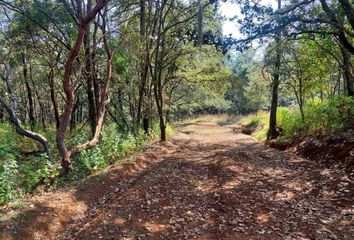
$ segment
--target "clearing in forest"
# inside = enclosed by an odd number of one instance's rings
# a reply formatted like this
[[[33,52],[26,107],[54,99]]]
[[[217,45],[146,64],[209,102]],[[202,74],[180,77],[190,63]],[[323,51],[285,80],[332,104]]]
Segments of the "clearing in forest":
[[[3,222],[0,229],[0,239],[169,239],[241,239],[353,239],[354,234],[353,217],[353,183],[345,171],[338,169],[328,169],[318,164],[288,153],[272,149],[239,132],[235,126],[221,123],[210,123],[202,121],[192,121],[181,125],[178,132],[169,144],[155,145],[146,152],[123,164],[86,180],[69,189],[33,198],[28,208],[21,211],[15,219]]]

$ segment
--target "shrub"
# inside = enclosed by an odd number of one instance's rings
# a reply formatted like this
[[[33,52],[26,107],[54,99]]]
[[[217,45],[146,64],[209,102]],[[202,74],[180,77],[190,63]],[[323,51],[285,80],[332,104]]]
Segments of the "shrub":
[[[58,173],[59,169],[59,165],[51,162],[46,159],[45,153],[40,156],[32,156],[25,159],[25,160],[18,163],[18,167],[19,171],[18,180],[20,181],[20,185],[24,192],[31,192],[38,182],[44,179],[53,177]]]
[[[283,137],[288,138],[294,136],[301,136],[319,133],[328,133],[339,129],[352,128],[354,123],[354,98],[339,96],[331,99],[324,100],[322,101],[316,98],[313,100],[307,101],[304,107],[304,114],[305,120],[302,119],[300,110],[295,107],[288,108],[282,107],[278,107],[277,112],[277,123],[283,130]],[[269,118],[269,113],[261,112],[262,113],[253,114],[246,116],[239,121],[246,128],[253,127],[256,131],[252,133],[253,137],[259,140],[263,140],[266,139],[267,133],[269,126],[268,122]]]
[[[302,135],[315,134],[321,132],[326,133],[345,128],[353,127],[354,113],[354,100],[349,97],[343,97],[342,96],[322,101],[315,99],[307,102],[304,107],[304,113],[305,121],[302,120],[300,111],[297,109],[291,109],[279,108],[278,115],[278,121],[283,130],[286,137],[296,134]]]
[[[149,134],[151,138],[159,138],[160,134],[160,127],[158,122],[156,122],[152,127]],[[166,134],[167,138],[168,138],[172,137],[175,133],[175,130],[174,130],[172,125],[168,123],[166,123]]]
[[[259,111],[259,112],[245,116],[246,117],[241,118],[239,122],[243,127],[246,131],[248,130],[252,137],[253,137],[258,140],[265,140],[267,135],[268,127],[269,115],[268,113],[263,111]]]
[[[98,170],[101,170],[125,156],[135,151],[145,143],[147,139],[147,137],[141,129],[134,135],[130,133],[127,134],[119,132],[116,124],[109,124],[104,127],[101,138],[100,142],[94,147],[90,149],[85,150],[78,155],[74,157],[72,165],[73,171],[66,177],[72,180],[77,180],[82,178]],[[88,137],[84,135],[76,135],[74,141],[76,142],[85,141],[83,140]]]
[[[19,181],[18,180],[18,173],[19,175],[18,166],[15,157],[11,154],[5,154],[1,156],[0,157],[1,162],[0,167],[0,205],[2,205],[6,203],[15,199],[21,195],[21,191],[18,190]]]

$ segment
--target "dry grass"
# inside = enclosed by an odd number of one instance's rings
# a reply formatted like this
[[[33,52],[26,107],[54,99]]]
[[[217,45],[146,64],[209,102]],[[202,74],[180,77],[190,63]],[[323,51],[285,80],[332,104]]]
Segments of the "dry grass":
[[[202,122],[209,123],[215,123],[219,125],[229,125],[237,123],[240,118],[239,116],[228,114],[219,114],[215,115],[209,114],[202,114],[204,115],[199,115],[185,121],[182,123],[204,123]]]

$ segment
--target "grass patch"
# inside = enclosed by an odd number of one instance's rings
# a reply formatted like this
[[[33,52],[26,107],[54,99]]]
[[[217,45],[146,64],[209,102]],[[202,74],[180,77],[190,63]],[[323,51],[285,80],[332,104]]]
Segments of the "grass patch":
[[[269,119],[269,113],[264,111],[259,111],[259,112],[245,116],[240,119],[238,123],[242,125],[243,130],[242,132],[250,135],[256,139],[260,141],[266,139],[269,127],[268,123]]]
[[[178,122],[178,126],[185,126],[198,124],[203,123],[213,123],[217,124],[221,126],[230,125],[237,123],[239,119],[239,116],[234,115],[230,114],[219,114],[215,115],[209,114],[202,114],[204,115],[199,115],[179,123]]]

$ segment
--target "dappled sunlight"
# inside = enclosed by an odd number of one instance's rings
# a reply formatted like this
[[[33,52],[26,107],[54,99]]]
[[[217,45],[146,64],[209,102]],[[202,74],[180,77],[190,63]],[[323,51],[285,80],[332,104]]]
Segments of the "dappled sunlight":
[[[279,168],[275,168],[265,167],[263,168],[262,169],[262,174],[264,174],[276,179],[276,178],[280,178],[280,179],[284,177],[284,175],[285,175],[289,174],[289,172]]]
[[[264,213],[259,213],[256,218],[258,222],[263,223],[268,223],[266,222],[270,221],[271,217],[271,213],[267,212],[268,213],[262,212]]]
[[[313,184],[310,182],[305,180],[297,179],[298,180],[293,180],[282,185],[284,186],[290,190],[296,191],[304,193],[307,193],[313,189]]]
[[[172,227],[166,224],[161,224],[151,221],[153,222],[146,222],[145,221],[144,226],[149,232],[154,233],[156,233],[167,230],[169,228],[170,228]]]
[[[217,188],[216,187],[215,183],[213,180],[210,180],[206,181],[194,181],[194,184],[197,190],[203,193],[209,193],[213,191],[213,190]]]
[[[236,179],[232,179],[234,180],[230,180],[225,183],[224,184],[222,187],[223,190],[230,190],[235,188],[243,182],[242,180]]]
[[[276,201],[288,201],[294,198],[295,194],[293,192],[287,190],[280,192],[276,192],[274,196],[271,199],[271,200]]]
[[[114,223],[118,225],[122,225],[126,223],[126,220],[123,218],[119,217],[115,219],[114,222]]]
[[[331,190],[323,190],[322,193],[322,197],[323,199],[332,200],[336,198],[336,194],[335,191]]]

